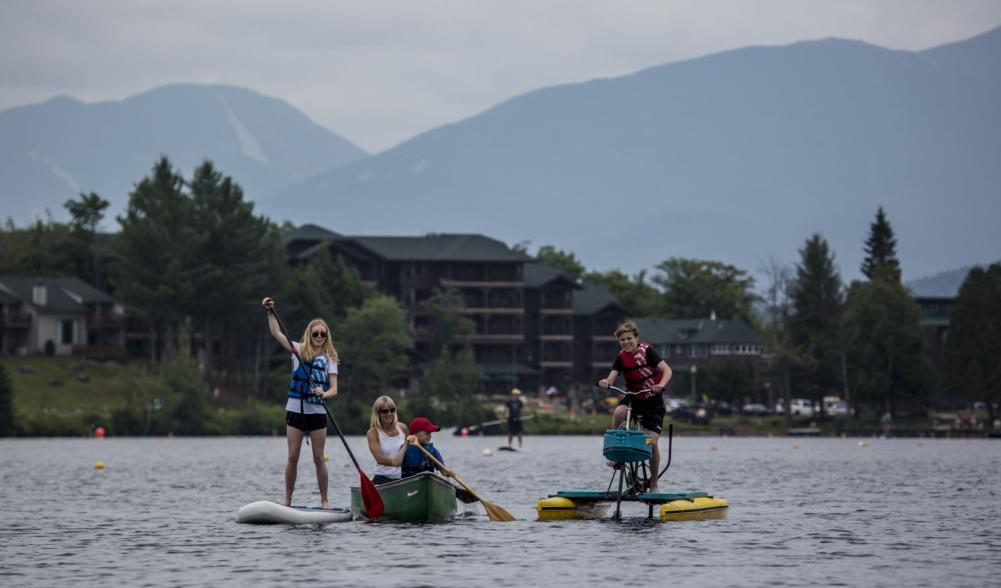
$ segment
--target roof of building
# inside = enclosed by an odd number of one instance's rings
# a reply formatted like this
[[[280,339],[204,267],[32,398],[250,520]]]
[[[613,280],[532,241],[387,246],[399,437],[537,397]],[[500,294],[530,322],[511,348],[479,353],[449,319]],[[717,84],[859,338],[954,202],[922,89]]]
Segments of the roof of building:
[[[608,307],[614,307],[624,312],[624,308],[616,296],[605,286],[584,282],[580,290],[574,293],[573,298],[573,309],[575,314],[582,315],[592,315]]]
[[[915,298],[954,299],[958,297],[961,286],[973,265],[946,272],[913,280],[905,284]]]
[[[341,238],[342,235],[314,224],[304,224],[283,235],[283,240],[286,244],[292,241],[298,240],[315,241],[323,241]]]
[[[0,289],[0,304],[14,304],[20,302],[20,298],[17,297],[12,294],[6,292],[2,289]]]
[[[561,270],[541,262],[533,262],[531,263],[525,263],[523,271],[525,286],[529,288],[539,288],[555,281],[563,281],[576,288],[581,288],[581,286],[573,281],[568,275]]]
[[[424,236],[410,237],[374,236],[354,236],[349,239],[387,261],[458,261],[481,262],[522,262],[531,261],[530,257],[523,253],[512,250],[503,242],[478,234],[429,234]]]
[[[726,319],[636,319],[635,321],[640,331],[640,339],[656,345],[690,344],[697,343],[703,344],[720,343],[760,343],[760,337],[740,316]]]
[[[101,304],[114,303],[115,299],[74,277],[39,277],[1,276],[0,281],[0,292],[4,291],[24,303],[34,306],[32,293],[35,286],[39,284],[46,286],[47,290],[47,300],[43,310],[48,313],[57,313],[61,312],[74,313],[85,312],[87,304]]]

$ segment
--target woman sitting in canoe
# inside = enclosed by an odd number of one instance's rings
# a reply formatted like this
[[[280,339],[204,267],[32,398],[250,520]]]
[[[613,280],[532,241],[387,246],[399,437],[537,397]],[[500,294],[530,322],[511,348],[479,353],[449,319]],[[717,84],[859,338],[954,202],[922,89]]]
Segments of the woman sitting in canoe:
[[[426,452],[432,455],[444,466],[444,460],[441,455],[431,442],[431,433],[439,431],[441,427],[435,425],[425,417],[415,417],[409,425],[410,436],[406,437],[408,445],[401,464],[401,473],[403,478],[409,477],[425,471],[433,471],[437,470],[447,477],[453,477],[452,469],[440,467],[427,457],[424,451],[414,445],[419,444]]]
[[[372,407],[371,426],[367,433],[368,446],[376,464],[372,480],[374,484],[381,484],[400,479],[401,475],[401,466],[406,450],[407,427],[399,422],[395,404],[391,397],[383,395],[376,399]]]

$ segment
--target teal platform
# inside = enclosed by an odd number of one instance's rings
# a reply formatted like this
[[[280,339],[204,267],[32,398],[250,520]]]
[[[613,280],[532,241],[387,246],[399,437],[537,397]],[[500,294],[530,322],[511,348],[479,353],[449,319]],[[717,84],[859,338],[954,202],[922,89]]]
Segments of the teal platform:
[[[662,504],[676,500],[692,500],[697,498],[710,496],[704,491],[680,491],[672,492],[643,493],[638,495],[626,495],[622,496],[622,501],[635,501],[650,504]],[[558,491],[555,496],[569,499],[580,502],[598,502],[615,501],[619,498],[617,492],[606,492],[590,490],[571,489]]]

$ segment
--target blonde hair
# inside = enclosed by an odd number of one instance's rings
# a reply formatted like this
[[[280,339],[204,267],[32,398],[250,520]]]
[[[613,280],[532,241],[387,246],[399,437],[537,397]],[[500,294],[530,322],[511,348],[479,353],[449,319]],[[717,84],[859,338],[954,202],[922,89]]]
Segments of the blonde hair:
[[[371,418],[371,429],[381,430],[381,424],[379,416],[381,410],[387,408],[397,408],[392,398],[386,395],[384,395],[377,398],[373,404]],[[393,418],[392,429],[399,429],[398,412],[393,412]]]
[[[300,355],[304,360],[309,361],[320,355],[326,355],[334,364],[339,363],[338,354],[332,343],[332,331],[324,320],[317,318],[309,322],[303,334],[302,340],[300,342]],[[328,334],[323,343],[318,349],[312,344],[311,335],[312,330],[318,326],[322,326]]]
[[[633,332],[635,337],[639,339],[639,331],[638,327],[635,322],[631,321],[627,321],[621,325],[616,329],[614,334],[617,339],[623,334],[627,332]]]

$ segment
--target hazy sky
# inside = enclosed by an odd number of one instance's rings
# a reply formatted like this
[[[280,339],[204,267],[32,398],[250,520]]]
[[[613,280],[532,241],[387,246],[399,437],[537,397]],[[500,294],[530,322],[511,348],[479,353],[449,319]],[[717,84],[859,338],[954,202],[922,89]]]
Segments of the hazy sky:
[[[1001,25],[1001,0],[746,0],[636,1],[536,0],[466,1],[196,0],[0,0],[0,110],[65,94],[87,101],[116,100],[168,83],[193,82],[238,85],[289,101],[316,121],[371,152],[383,150],[432,127],[466,118],[510,97],[545,86],[626,74],[646,67],[748,45],[773,45],[834,36],[862,40],[889,48],[916,50],[963,39]]]

